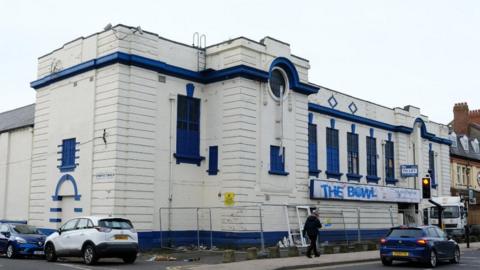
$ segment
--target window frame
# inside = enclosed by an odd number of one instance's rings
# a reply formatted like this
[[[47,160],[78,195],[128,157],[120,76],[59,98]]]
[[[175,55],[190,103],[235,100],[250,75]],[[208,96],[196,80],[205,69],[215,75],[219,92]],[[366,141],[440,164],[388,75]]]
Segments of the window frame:
[[[363,177],[360,173],[359,158],[359,136],[357,133],[351,132],[347,132],[347,179],[349,180],[358,181]]]
[[[308,156],[309,172],[309,176],[313,176],[318,177],[319,173],[321,172],[318,168],[318,134],[317,125],[309,122],[308,127]]]
[[[326,172],[327,178],[333,178],[339,180],[343,174],[340,171],[340,166],[339,143],[339,130],[332,127],[326,127],[326,143],[327,159],[326,157],[327,164],[327,168]]]
[[[385,178],[386,184],[395,184],[398,180],[395,179],[395,145],[393,141],[389,140],[385,142],[385,151],[384,156],[385,154],[384,160],[385,158]]]
[[[201,117],[201,99],[193,97],[177,94],[177,109],[176,132],[176,151],[173,155],[176,159],[176,164],[184,163],[195,164],[200,167],[201,161],[206,158],[200,155]]]
[[[285,164],[286,158],[285,147],[282,148],[283,153],[284,154],[280,155],[280,146],[272,145],[270,145],[270,169],[268,173],[274,175],[280,175],[285,176],[289,175],[289,173],[285,171]]]
[[[70,172],[74,171],[77,165],[76,163],[77,155],[76,157],[77,147],[78,142],[77,144],[76,138],[71,138],[67,139],[62,139],[62,144],[58,147],[61,147],[61,151],[58,153],[61,155],[60,160],[60,164],[58,167],[60,170],[60,172]]]
[[[380,179],[380,177],[378,177],[378,162],[377,158],[378,154],[377,149],[377,142],[376,137],[371,136],[367,136],[366,139],[366,151],[367,163],[366,161],[367,167],[367,182],[372,182],[377,183]]]

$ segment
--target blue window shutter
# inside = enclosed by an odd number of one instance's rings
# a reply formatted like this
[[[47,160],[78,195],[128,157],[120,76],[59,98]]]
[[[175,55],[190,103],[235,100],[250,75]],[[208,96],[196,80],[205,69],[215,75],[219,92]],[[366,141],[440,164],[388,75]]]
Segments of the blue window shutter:
[[[339,172],[339,147],[338,134],[338,130],[330,128],[327,128],[327,171],[337,173]]]
[[[75,137],[70,139],[66,139],[62,141],[62,146],[61,144],[62,149],[61,154],[61,163],[59,167],[61,172],[63,172],[74,171],[74,170],[76,166],[75,160],[76,150],[76,141]]]
[[[309,124],[308,127],[308,143],[309,167],[309,175],[316,176],[318,177],[319,172],[318,167],[318,162],[317,135],[317,126],[314,124]]]
[[[395,178],[394,167],[394,143],[391,141],[387,141],[385,145],[385,151],[386,171],[386,181],[391,183],[395,183],[396,182]]]
[[[285,149],[280,149],[280,147],[271,145],[270,148],[270,169],[269,173],[271,174],[282,175],[288,175],[289,173],[285,171]],[[282,155],[280,155],[280,151],[282,151]]]
[[[430,150],[429,153],[429,164],[430,176],[433,189],[437,187],[435,176],[435,158],[434,151]]]
[[[200,99],[181,95],[178,95],[177,106],[177,129],[176,152],[174,155],[177,159],[177,163],[185,162],[200,165],[200,163],[204,158],[200,156]]]
[[[218,171],[218,146],[210,146],[209,149],[209,165],[208,174],[211,175],[217,175]]]

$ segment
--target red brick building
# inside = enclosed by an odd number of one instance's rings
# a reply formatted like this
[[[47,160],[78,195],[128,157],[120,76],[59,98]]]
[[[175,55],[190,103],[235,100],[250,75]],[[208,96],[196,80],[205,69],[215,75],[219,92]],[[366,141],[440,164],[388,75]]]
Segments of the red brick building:
[[[459,195],[464,197],[468,196],[468,189],[472,190],[475,198],[474,202],[470,205],[469,212],[469,224],[480,224],[480,149],[479,145],[480,137],[480,110],[470,110],[467,103],[456,103],[453,109],[454,119],[450,125],[452,130],[451,137],[452,143],[450,151],[452,180],[451,191],[453,196]]]

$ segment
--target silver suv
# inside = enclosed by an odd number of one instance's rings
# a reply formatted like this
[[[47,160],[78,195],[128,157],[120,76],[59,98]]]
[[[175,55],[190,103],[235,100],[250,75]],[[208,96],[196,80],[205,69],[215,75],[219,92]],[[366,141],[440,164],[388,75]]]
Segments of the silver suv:
[[[90,216],[75,218],[68,221],[56,232],[47,237],[45,244],[45,256],[47,261],[52,262],[56,261],[58,257],[82,257],[86,265],[94,264],[101,258],[121,258],[126,263],[133,263],[136,259],[138,251],[138,236],[132,224],[129,220],[121,218],[103,217]]]

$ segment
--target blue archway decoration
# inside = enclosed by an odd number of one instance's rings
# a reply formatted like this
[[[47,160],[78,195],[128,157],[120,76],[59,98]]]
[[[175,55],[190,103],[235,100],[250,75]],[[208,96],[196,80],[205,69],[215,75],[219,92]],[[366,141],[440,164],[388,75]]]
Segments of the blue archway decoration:
[[[61,201],[63,197],[64,196],[58,195],[61,187],[66,181],[70,181],[72,183],[74,190],[74,198],[76,201],[80,201],[81,196],[82,195],[78,194],[78,190],[76,182],[73,176],[69,174],[65,174],[60,178],[58,182],[55,190],[55,194],[52,197],[53,201]]]
[[[296,69],[294,64],[288,59],[284,57],[279,57],[274,59],[270,66],[269,73],[269,78],[272,72],[275,67],[281,68],[287,74],[290,88],[291,89],[296,92],[309,95],[310,94],[315,94],[319,91],[319,87],[307,84],[300,82],[298,73]]]

